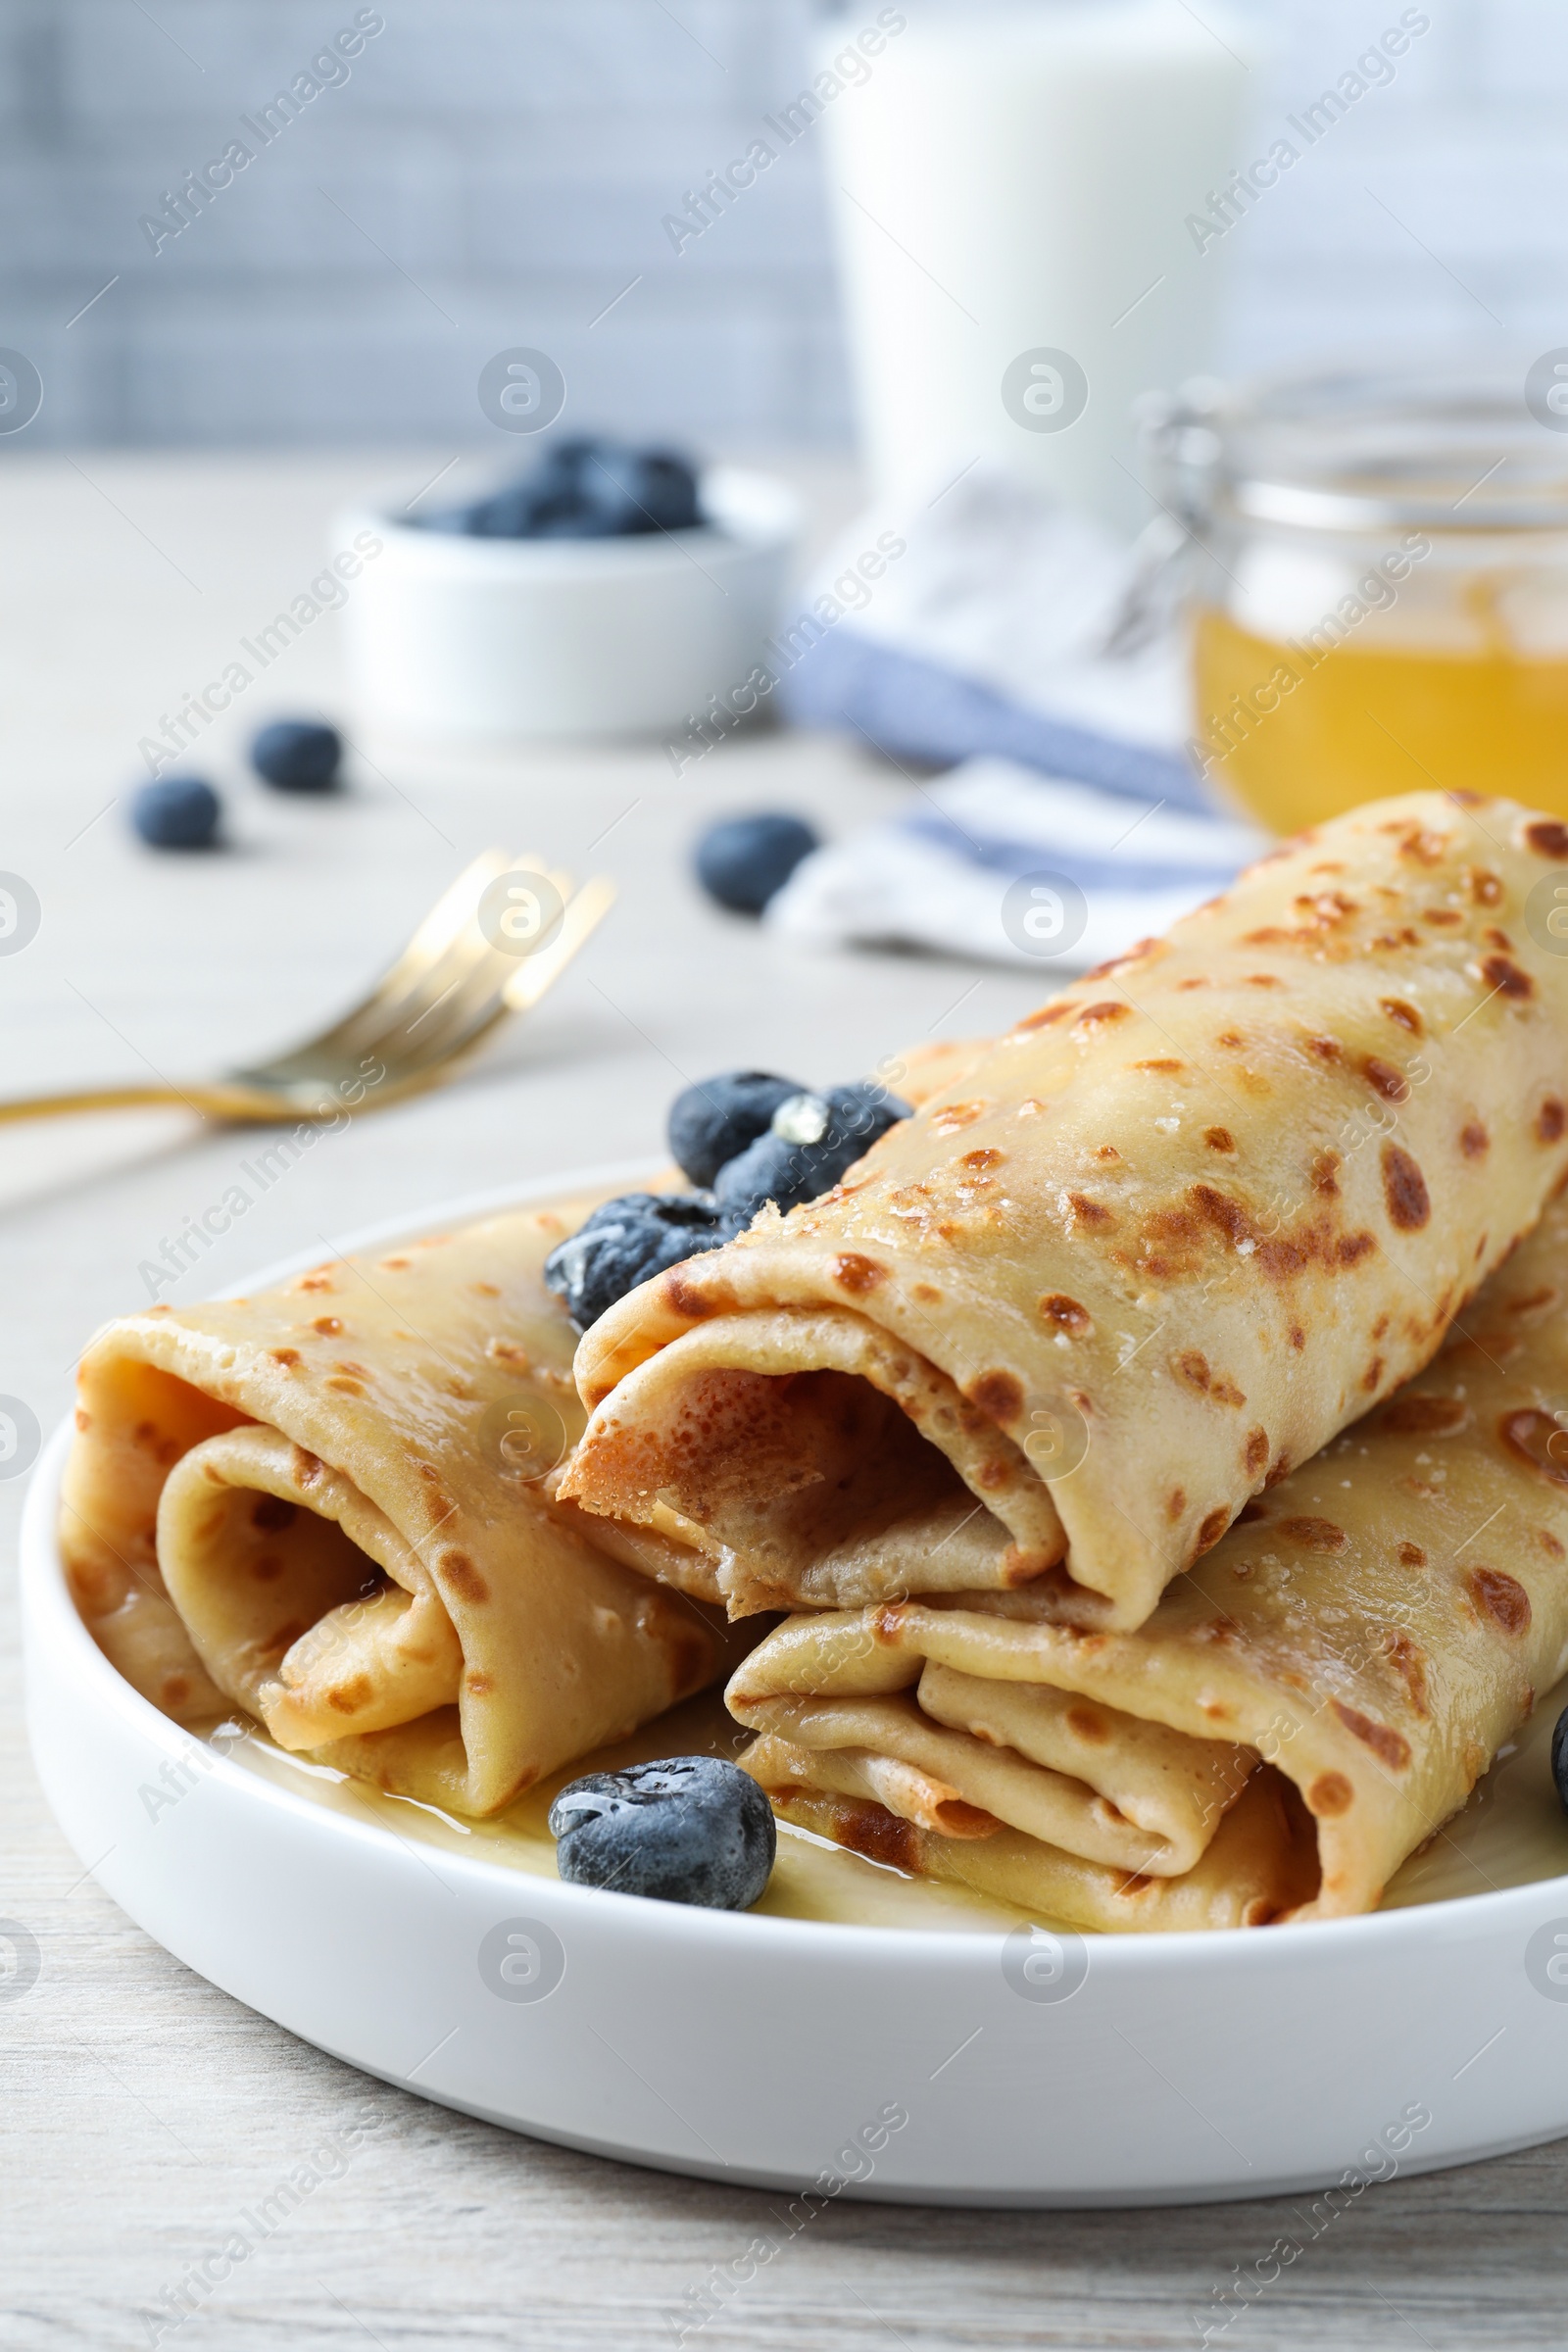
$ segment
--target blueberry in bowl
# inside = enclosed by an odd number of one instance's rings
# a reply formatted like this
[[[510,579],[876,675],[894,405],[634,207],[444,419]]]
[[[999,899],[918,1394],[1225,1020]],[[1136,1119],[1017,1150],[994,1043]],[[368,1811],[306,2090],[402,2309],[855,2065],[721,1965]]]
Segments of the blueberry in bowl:
[[[768,1129],[776,1109],[803,1091],[795,1081],[760,1071],[729,1071],[687,1087],[677,1096],[669,1113],[667,1133],[671,1154],[694,1187],[711,1188],[721,1168]]]
[[[564,439],[545,449],[527,474],[461,508],[439,511],[424,520],[422,527],[475,537],[509,539],[608,539],[703,528],[697,472],[686,457],[668,450],[637,447],[608,436],[580,436]]]
[[[216,841],[220,811],[220,798],[210,783],[196,777],[169,777],[141,786],[132,796],[129,818],[136,833],[149,846],[162,849],[193,850],[210,848]]]
[[[566,1787],[551,1805],[549,1828],[558,1840],[557,1862],[561,1877],[571,1884],[715,1909],[750,1909],[767,1886],[776,1853],[776,1824],[761,1788],[732,1762],[709,1755],[689,1755],[636,1765],[621,1772],[590,1774]]]
[[[802,818],[783,812],[759,812],[721,819],[708,828],[698,842],[694,859],[698,879],[710,897],[731,911],[760,915],[807,857],[819,846],[819,836]]]
[[[665,1195],[630,1194],[599,1205],[576,1233],[558,1245],[545,1261],[544,1280],[561,1300],[579,1331],[584,1331],[639,1284],[702,1251],[716,1248],[743,1230],[748,1218],[732,1210],[719,1208],[709,1195]]]

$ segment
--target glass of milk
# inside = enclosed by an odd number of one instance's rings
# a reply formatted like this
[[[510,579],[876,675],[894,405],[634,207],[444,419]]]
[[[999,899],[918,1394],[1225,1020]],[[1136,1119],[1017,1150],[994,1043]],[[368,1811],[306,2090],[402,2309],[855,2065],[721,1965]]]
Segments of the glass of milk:
[[[851,0],[825,27],[814,62],[864,452],[879,492],[926,489],[979,458],[1003,459],[1027,478],[1131,530],[1152,511],[1136,478],[1134,399],[1210,368],[1226,239],[1191,229],[1232,174],[1259,42],[1249,23],[1209,0],[1197,13],[1178,0],[902,0],[891,8]]]

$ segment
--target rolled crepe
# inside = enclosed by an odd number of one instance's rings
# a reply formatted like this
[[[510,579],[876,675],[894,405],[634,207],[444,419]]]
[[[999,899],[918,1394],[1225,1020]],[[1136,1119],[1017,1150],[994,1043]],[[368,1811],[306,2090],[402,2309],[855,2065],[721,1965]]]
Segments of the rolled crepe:
[[[576,1334],[541,1279],[544,1255],[587,1211],[520,1211],[370,1259],[336,1258],[270,1293],[175,1310],[163,1305],[110,1325],[81,1359],[76,1436],[65,1477],[61,1540],[76,1600],[105,1653],[146,1696],[182,1721],[198,1723],[238,1704],[279,1741],[393,1790],[479,1815],[498,1809],[542,1775],[630,1731],[715,1677],[736,1655],[721,1616],[627,1570],[548,1500],[542,1483],[583,1426],[569,1368]]]
[[[881,1141],[834,1192],[644,1286],[596,1323],[578,1353],[578,1381],[593,1415],[562,1492],[683,1555],[679,1581],[741,1613],[783,1605],[851,1607],[916,1592],[1028,1589],[1064,1621],[1126,1630],[1144,1622],[1168,1581],[1215,1544],[1240,1509],[1429,1361],[1466,1298],[1534,1222],[1568,1163],[1568,975],[1531,897],[1568,883],[1568,826],[1508,803],[1430,793],[1360,808],[1273,853],[1223,897],[1061,993]]]
[[[794,1619],[774,1631],[736,1672],[727,1694],[732,1712],[762,1735],[743,1760],[786,1818],[865,1853],[1096,1929],[1198,1928],[1341,1916],[1374,1908],[1391,1874],[1457,1809],[1503,1743],[1568,1663],[1568,1212],[1558,1201],[1425,1373],[1258,1501],[1133,1632],[1054,1624],[1033,1592],[949,1594]]]

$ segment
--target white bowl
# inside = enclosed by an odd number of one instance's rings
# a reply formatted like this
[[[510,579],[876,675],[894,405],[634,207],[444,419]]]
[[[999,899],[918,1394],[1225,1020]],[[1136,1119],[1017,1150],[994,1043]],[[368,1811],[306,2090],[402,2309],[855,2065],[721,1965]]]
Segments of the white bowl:
[[[1336,2187],[1335,2200],[1280,2226],[1297,2242],[1359,2196],[1370,2179],[1420,2172],[1547,2140],[1568,2128],[1568,1877],[1341,1922],[1259,1931],[1082,1939],[967,1920],[949,1932],[708,1912],[577,1887],[498,1862],[411,1804],[390,1813],[320,1772],[203,1745],[138,1696],[105,1661],[70,1602],[55,1539],[57,1492],[70,1430],[59,1431],[34,1475],[23,1536],[23,1598],[31,1747],[46,1793],[77,1855],[126,1912],[185,1963],[248,2005],[351,2064],[449,2106],[562,2143],[670,2170],[828,2196],[979,2205],[1078,2206],[1200,2201]],[[432,1212],[422,1230],[505,1203],[493,1197]],[[799,2222],[800,2202],[767,2234],[781,2241]],[[408,1234],[407,1220],[343,1247]]]
[[[714,696],[729,698],[764,660],[763,643],[778,620],[799,523],[798,501],[786,484],[768,476],[721,466],[703,475],[700,498],[709,524],[689,531],[598,541],[500,540],[415,527],[392,512],[362,510],[338,517],[333,549],[347,551],[367,532],[381,544],[352,583],[344,615],[352,696],[368,717],[414,733],[441,737],[573,737],[680,731]]]

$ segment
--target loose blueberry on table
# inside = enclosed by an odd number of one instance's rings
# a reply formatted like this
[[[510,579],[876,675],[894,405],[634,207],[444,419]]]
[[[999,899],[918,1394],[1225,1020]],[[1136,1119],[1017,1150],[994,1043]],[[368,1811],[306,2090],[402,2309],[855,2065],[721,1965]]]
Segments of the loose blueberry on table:
[[[682,1091],[669,1114],[668,1140],[673,1157],[698,1189],[689,1194],[624,1196],[602,1204],[546,1260],[543,1277],[582,1332],[644,1281],[738,1236],[769,1200],[783,1211],[830,1191],[883,1132],[910,1113],[908,1105],[880,1087],[854,1083],[815,1094],[772,1073],[727,1072]]]
[[[703,526],[696,471],[685,458],[671,451],[637,448],[607,437],[578,436],[561,440],[545,450],[529,472],[514,483],[466,506],[434,513],[418,526],[475,537],[511,539],[606,539],[692,529]]]
[[[338,731],[322,721],[281,719],[262,727],[251,744],[251,762],[259,776],[276,790],[299,793],[329,792],[337,782],[343,748]]]
[[[191,777],[170,777],[141,786],[131,798],[130,820],[139,838],[154,848],[188,850],[209,848],[216,840],[220,810],[219,796],[207,781]]]
[[[708,828],[698,842],[695,857],[697,878],[710,896],[731,911],[760,915],[807,857],[819,846],[819,836],[803,819],[783,812],[760,812],[721,819]]]
[[[556,1798],[549,1815],[560,1874],[568,1883],[703,1907],[739,1910],[751,1907],[765,1889],[776,1854],[776,1828],[768,1802],[758,1784],[727,1760],[706,1755],[690,1755],[635,1765],[622,1772],[591,1774],[571,1784]]]

